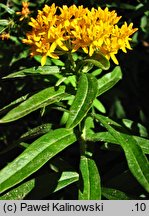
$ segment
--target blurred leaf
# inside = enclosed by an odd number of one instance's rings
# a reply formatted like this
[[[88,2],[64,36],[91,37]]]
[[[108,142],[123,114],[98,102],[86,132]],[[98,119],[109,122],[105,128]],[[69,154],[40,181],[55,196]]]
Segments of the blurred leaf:
[[[129,200],[132,198],[129,197],[123,192],[122,191],[110,188],[102,187],[102,195],[109,200]]]
[[[14,121],[21,118],[34,111],[42,107],[44,107],[57,101],[61,100],[65,96],[64,92],[65,90],[65,86],[60,86],[58,90],[56,91],[54,87],[51,87],[44,89],[41,91],[28,98],[27,100],[23,102],[15,108],[8,112],[0,121],[0,123],[5,123],[9,122]]]
[[[116,66],[112,72],[108,73],[99,79],[98,80],[98,96],[102,94],[110,89],[121,79],[122,79],[122,75],[121,70],[119,66]]]
[[[38,63],[42,64],[41,63],[42,56],[40,55],[36,55],[33,57]],[[51,59],[50,57],[47,57],[46,61],[46,65],[44,66],[40,66],[43,67],[48,66],[52,64]]]
[[[35,172],[41,167],[49,160],[64,149],[76,141],[76,138],[72,131],[62,128],[51,131],[50,131],[50,132],[44,135],[35,141],[21,154],[13,161],[10,163],[0,171],[0,192],[2,192],[13,186],[17,184]]]
[[[80,166],[80,171],[79,188],[79,200],[97,200],[101,199],[101,192],[100,181],[100,177],[98,171],[98,169],[94,161],[94,160],[91,159],[84,156],[81,157]]]
[[[90,109],[95,98],[97,93],[97,81],[95,77],[90,74],[81,74],[80,78],[76,95],[74,100],[70,108],[70,111],[68,120],[66,126],[68,128],[72,128],[79,124],[80,122],[84,117],[87,113],[89,109]]]
[[[38,75],[49,75],[57,73],[60,73],[60,69],[56,66],[40,66],[36,67],[33,67],[24,69],[14,73],[8,75],[8,76],[2,78],[5,79],[16,78],[20,78],[25,77],[31,75],[33,76]]]
[[[0,26],[7,26],[8,25],[10,21],[6,19],[0,19]]]
[[[115,96],[115,100],[113,101],[113,105],[111,111],[112,113],[112,109],[115,110],[115,114],[118,119],[121,119],[125,117],[126,116],[125,111],[120,99],[119,98]]]
[[[122,120],[125,126],[135,132],[139,132],[139,135],[142,137],[148,137],[148,132],[146,128],[141,124],[128,119],[124,119]]]
[[[111,119],[108,118],[101,115],[96,114],[95,117],[97,119],[104,125],[109,132],[121,145],[125,153],[125,154],[129,168],[132,173],[138,181],[144,188],[148,193],[149,191],[149,162],[143,152],[141,148],[138,144],[136,140],[131,136],[128,137],[126,134],[121,133],[113,128],[115,127],[110,126],[112,123]]]
[[[10,9],[7,5],[0,3],[0,8],[2,8],[6,10],[9,14],[14,14],[16,12],[12,9]]]
[[[4,33],[2,32],[5,31],[6,27],[4,26],[0,26],[0,34]]]
[[[65,65],[61,60],[57,59],[51,59],[52,62],[57,66],[65,66]]]
[[[148,23],[149,21],[149,17],[147,17],[146,15],[142,17],[141,20],[140,26],[142,30],[142,31],[146,33],[148,31],[149,27]],[[148,26],[148,30],[147,28]]]

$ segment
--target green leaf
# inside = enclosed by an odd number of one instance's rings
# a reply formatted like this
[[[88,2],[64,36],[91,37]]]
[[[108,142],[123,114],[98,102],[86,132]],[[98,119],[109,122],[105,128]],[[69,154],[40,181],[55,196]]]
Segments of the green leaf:
[[[120,144],[117,139],[116,139],[108,132],[100,132],[98,133],[93,133],[91,134],[87,133],[86,140],[96,142],[98,141],[112,143],[112,144],[116,144],[120,145]],[[136,136],[132,135],[134,136],[131,135],[136,141],[137,143],[141,148],[144,153],[145,154],[149,154],[149,140],[141,137]],[[130,140],[130,135],[125,134],[126,135],[122,134],[122,135],[126,137],[124,138]],[[121,136],[121,133],[120,134]]]
[[[139,135],[142,137],[148,137],[148,132],[146,128],[141,124],[128,119],[122,119],[123,124],[128,128],[135,132],[136,133],[140,132],[139,133]]]
[[[0,171],[0,193],[8,189],[17,184],[35,172],[41,167],[49,160],[57,154],[76,141],[76,138],[72,131],[62,128],[55,130],[48,133],[44,135],[35,141],[20,155],[13,161],[10,163]]]
[[[79,174],[76,172],[69,171],[65,171],[63,172],[62,173],[60,179],[59,178],[58,183],[54,191],[52,192],[55,192],[61,189],[66,187],[71,184],[79,180]]]
[[[14,106],[19,103],[26,100],[29,96],[29,94],[27,94],[23,96],[10,103],[10,104],[0,109],[0,114],[7,111],[10,107]]]
[[[97,200],[101,199],[101,194],[100,177],[98,171],[98,169],[94,161],[94,160],[91,159],[84,156],[81,157],[80,166],[80,170],[81,174],[80,175],[81,177],[79,181],[80,185],[79,186],[79,200]]]
[[[56,192],[64,188],[65,188],[73,183],[78,181],[79,177],[78,173],[74,172],[66,171],[56,173],[52,173],[48,174],[48,173],[38,176],[35,180],[35,182],[38,182],[38,186],[37,188],[36,183],[34,188],[31,192],[27,198],[32,200],[33,199],[42,199],[50,195],[51,194]],[[45,181],[46,178],[46,183]]]
[[[93,102],[93,106],[99,111],[103,113],[106,113],[106,110],[102,103],[96,98]]]
[[[60,61],[62,60],[56,59],[51,59],[52,62],[57,66],[65,66],[64,62]]]
[[[9,151],[13,149],[17,146],[20,145],[18,146],[22,146],[24,147],[29,145],[23,142],[29,139],[34,138],[40,135],[42,135],[50,131],[51,129],[51,127],[52,125],[48,123],[47,124],[43,124],[32,129],[31,129],[22,135],[18,140],[14,142],[10,145],[9,145],[1,151],[0,150],[0,155],[4,154]]]
[[[129,197],[123,192],[122,191],[111,188],[102,187],[102,195],[109,200],[130,200],[130,197]]]
[[[60,69],[56,66],[41,66],[37,67],[33,67],[24,69],[13,73],[8,75],[8,76],[2,78],[5,79],[16,78],[20,78],[25,77],[31,75],[33,76],[38,75],[48,75],[60,73]]]
[[[56,91],[54,87],[50,87],[43,90],[37,93],[30,97],[25,101],[23,102],[15,108],[8,112],[0,121],[0,123],[5,123],[17,120],[42,107],[44,107],[48,105],[56,102],[64,98],[65,96],[64,92],[65,90],[65,86],[60,86],[58,90]]]
[[[43,124],[34,128],[30,129],[19,138],[23,141],[24,141],[28,139],[29,139],[33,138],[42,134],[44,134],[50,131],[52,126],[52,124],[48,123],[44,123],[46,124]]]
[[[90,59],[86,59],[83,61],[85,65],[85,63],[90,63],[104,70],[108,70],[110,66],[110,63],[105,56],[101,53],[97,53],[93,55]]]
[[[98,96],[102,94],[110,89],[121,79],[122,79],[122,75],[121,70],[119,66],[116,66],[112,72],[108,73],[102,77],[98,80],[98,94],[97,94]]]
[[[147,33],[148,31],[148,26],[149,16],[148,18],[145,14],[144,16],[142,16],[140,24],[140,28],[141,28],[143,32]]]
[[[1,195],[0,200],[20,200],[24,199],[29,193],[29,198],[34,199],[40,198],[40,199],[44,198],[52,193],[54,193],[68,186],[73,183],[78,181],[79,177],[78,173],[77,172],[69,171],[64,171],[61,173],[52,173],[44,174],[28,181],[13,189],[8,192],[2,196]],[[36,186],[36,182],[38,182],[38,186]],[[45,184],[45,180],[46,178],[46,182]],[[55,188],[54,186],[55,184]]]
[[[13,189],[2,196],[0,196],[0,200],[21,200],[26,197],[28,193],[30,193],[35,186],[35,179],[31,179],[33,180],[30,180],[22,184],[16,188]]]
[[[93,66],[95,66],[103,70],[108,70],[110,66],[110,63],[104,55],[100,53],[97,53],[95,54],[90,58],[82,60],[79,62],[78,62],[76,70],[77,72],[81,72],[86,73],[90,70],[91,70]]]
[[[93,76],[97,76],[101,74],[103,70],[101,69],[97,69],[93,71],[92,74]]]
[[[12,9],[11,9],[6,5],[2,3],[0,3],[0,8],[2,8],[6,10],[9,14],[14,14],[16,12]]]
[[[10,21],[6,19],[0,19],[0,25],[3,26],[7,26],[8,25]]]
[[[84,128],[83,128],[81,137],[85,140],[88,140],[88,137],[91,137],[94,132],[92,130],[94,127],[94,122],[92,117],[90,116],[89,116],[85,119],[84,124]]]
[[[74,100],[70,108],[69,118],[68,119],[66,126],[68,128],[72,128],[74,127],[81,122],[82,119],[84,118],[88,111],[91,107],[96,96],[98,90],[97,89],[97,79],[93,76],[90,74],[81,74],[80,78],[76,95]]]
[[[118,143],[120,143],[125,153],[125,154],[129,168],[132,173],[138,181],[145,189],[148,193],[149,191],[149,162],[143,152],[141,148],[138,144],[136,140],[131,136],[126,136],[126,134],[122,133],[121,133],[115,129],[110,124],[114,123],[108,118],[101,115],[97,115],[96,113],[95,118],[97,119],[103,124],[112,136],[116,139]]]

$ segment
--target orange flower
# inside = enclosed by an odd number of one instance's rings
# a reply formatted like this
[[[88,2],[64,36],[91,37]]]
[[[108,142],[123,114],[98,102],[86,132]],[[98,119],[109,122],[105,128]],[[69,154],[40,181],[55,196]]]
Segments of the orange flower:
[[[18,20],[22,21],[25,17],[26,19],[30,13],[29,7],[28,9],[30,3],[28,2],[22,2],[22,11],[20,12],[16,12],[17,15],[21,15],[20,19]]]
[[[32,28],[32,30],[26,34],[27,39],[23,39],[23,43],[25,43],[31,46],[31,56],[38,55],[42,55],[41,64],[43,66],[46,62],[46,57],[49,56],[53,58],[59,58],[59,53],[64,53],[68,51],[75,52],[81,49],[87,54],[91,56],[95,53],[101,52],[108,59],[112,59],[116,65],[118,62],[115,55],[118,53],[118,50],[122,50],[123,52],[127,52],[126,48],[127,49],[131,49],[129,42],[131,40],[130,36],[138,29],[136,28],[132,28],[134,24],[127,25],[126,21],[120,28],[117,24],[121,17],[116,15],[118,14],[114,11],[109,11],[108,7],[103,10],[99,6],[98,9],[93,8],[90,10],[81,6],[78,7],[74,5],[68,7],[65,5],[61,8],[56,7],[54,3],[50,6],[46,5],[42,10],[38,10],[38,14],[36,19],[32,18],[29,24]],[[57,9],[60,11],[57,14]]]
[[[0,34],[0,38],[3,40],[8,40],[10,38],[10,34],[8,33],[3,32],[5,33]]]

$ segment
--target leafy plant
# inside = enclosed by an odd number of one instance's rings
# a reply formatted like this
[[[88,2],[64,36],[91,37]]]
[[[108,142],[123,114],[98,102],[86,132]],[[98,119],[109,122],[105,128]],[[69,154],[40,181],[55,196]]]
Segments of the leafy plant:
[[[111,90],[122,78],[122,68],[119,66],[110,65],[110,57],[117,65],[118,62],[115,56],[120,48],[124,53],[130,46],[128,38],[137,30],[132,28],[132,24],[128,25],[126,23],[120,28],[115,26],[119,20],[114,13],[100,9],[104,15],[102,20],[105,25],[104,16],[108,16],[112,23],[109,28],[113,28],[113,35],[109,36],[109,32],[105,34],[104,40],[100,41],[95,38],[92,43],[84,44],[90,39],[88,35],[83,32],[86,38],[83,42],[76,35],[80,29],[79,22],[72,16],[70,8],[60,8],[60,10],[71,15],[69,20],[65,21],[64,17],[59,17],[65,25],[65,30],[58,22],[54,23],[54,32],[47,30],[46,22],[39,27],[39,22],[37,23],[35,19],[31,19],[30,25],[34,28],[27,33],[27,39],[23,39],[23,42],[31,45],[31,54],[33,59],[24,59],[31,65],[20,67],[20,61],[28,56],[28,48],[21,42],[22,37],[18,40],[16,26],[11,27],[7,19],[0,19],[0,26],[7,26],[0,31],[4,32],[7,28],[12,28],[11,32],[16,34],[10,39],[14,41],[15,45],[26,49],[24,56],[21,51],[18,57],[13,56],[9,64],[11,72],[2,76],[2,82],[15,85],[14,92],[17,96],[13,97],[10,103],[6,104],[0,109],[0,113],[3,115],[0,120],[1,127],[4,131],[0,139],[7,144],[7,137],[11,136],[13,141],[1,149],[0,153],[4,161],[1,166],[0,177],[0,191],[1,195],[0,199],[44,199],[46,198],[91,200],[108,199],[141,199],[140,194],[131,194],[122,187],[114,188],[110,184],[111,179],[106,180],[109,171],[108,164],[108,158],[112,157],[113,153],[120,155],[123,164],[122,169],[117,173],[113,172],[112,176],[113,182],[117,185],[122,178],[125,183],[131,177],[145,196],[149,191],[149,163],[148,159],[149,149],[149,143],[147,130],[142,124],[138,123],[139,134],[134,133],[132,127],[133,121],[125,119],[119,123],[108,116],[106,108],[102,102],[102,96]],[[21,13],[15,13],[15,9],[18,8],[18,1],[12,1],[14,4],[14,10],[0,3],[0,6],[4,13],[9,13],[13,19],[22,14],[21,21],[17,20],[18,25],[27,25],[26,21],[28,20],[31,12],[27,10],[26,17]],[[53,14],[52,19],[58,16],[55,11],[55,4],[50,7],[45,5],[44,9],[47,16],[49,9]],[[135,6],[125,4],[121,4],[121,7],[127,7],[128,10],[136,10]],[[82,13],[86,9],[73,6],[73,9]],[[13,136],[13,129],[18,130],[18,134]],[[92,10],[93,15],[98,15],[97,10]],[[97,19],[95,25],[95,31],[99,24]],[[28,9],[29,4],[25,4],[23,9]],[[72,24],[77,21],[78,29]],[[10,127],[5,135],[6,126]],[[124,30],[128,30],[128,35],[124,34]],[[63,37],[57,37],[61,32]],[[12,152],[12,159],[8,158]],[[34,7],[38,5],[31,4],[30,6]],[[145,28],[141,23],[143,32]],[[21,126],[24,131],[19,131]],[[114,16],[114,22],[110,16]],[[63,30],[67,31],[64,36]],[[37,65],[40,61],[42,66]],[[4,51],[7,47],[3,45]],[[122,35],[121,40],[118,35]],[[107,44],[103,41],[107,39]],[[46,42],[40,43],[46,39]],[[39,32],[41,35],[38,39]],[[60,59],[56,58],[60,55]],[[114,166],[118,166],[117,162]],[[110,50],[107,49],[111,46]]]

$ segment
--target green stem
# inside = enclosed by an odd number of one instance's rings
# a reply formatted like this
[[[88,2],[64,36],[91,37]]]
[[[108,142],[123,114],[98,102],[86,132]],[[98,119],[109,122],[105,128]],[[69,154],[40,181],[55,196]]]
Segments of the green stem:
[[[72,56],[72,52],[70,51],[69,50],[68,57],[73,67],[73,68],[75,72],[76,65],[74,60]]]

